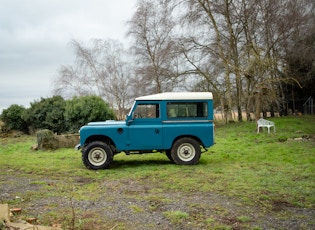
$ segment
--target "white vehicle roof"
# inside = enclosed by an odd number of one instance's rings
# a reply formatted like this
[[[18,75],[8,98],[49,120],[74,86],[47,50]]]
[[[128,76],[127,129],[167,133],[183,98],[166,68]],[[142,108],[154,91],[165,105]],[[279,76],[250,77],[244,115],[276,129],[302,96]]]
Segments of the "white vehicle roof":
[[[154,95],[142,96],[135,99],[137,100],[199,100],[201,99],[206,100],[213,99],[212,93],[210,92],[164,92],[166,93],[152,94]]]

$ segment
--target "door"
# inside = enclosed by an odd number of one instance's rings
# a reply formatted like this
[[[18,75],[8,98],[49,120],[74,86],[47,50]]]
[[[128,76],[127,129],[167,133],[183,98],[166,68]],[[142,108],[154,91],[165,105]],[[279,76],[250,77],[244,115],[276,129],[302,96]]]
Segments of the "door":
[[[163,134],[161,118],[160,113],[159,104],[155,102],[155,103],[143,102],[145,103],[139,103],[134,111],[133,115],[134,119],[129,126],[129,138],[128,142],[129,150],[148,150],[161,149],[163,145],[162,141],[163,139]]]

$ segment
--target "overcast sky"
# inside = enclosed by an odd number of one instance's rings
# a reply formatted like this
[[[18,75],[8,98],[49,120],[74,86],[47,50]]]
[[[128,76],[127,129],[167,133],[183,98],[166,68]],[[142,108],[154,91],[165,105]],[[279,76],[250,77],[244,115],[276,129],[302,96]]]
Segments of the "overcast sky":
[[[3,110],[13,104],[22,105],[29,108],[30,103],[43,97],[52,97],[52,82],[54,77],[58,76],[58,70],[62,64],[72,64],[75,57],[69,41],[74,39],[82,43],[87,43],[91,38],[112,39],[116,39],[127,44],[125,36],[127,29],[126,23],[132,16],[135,11],[136,0],[0,0],[0,115]]]

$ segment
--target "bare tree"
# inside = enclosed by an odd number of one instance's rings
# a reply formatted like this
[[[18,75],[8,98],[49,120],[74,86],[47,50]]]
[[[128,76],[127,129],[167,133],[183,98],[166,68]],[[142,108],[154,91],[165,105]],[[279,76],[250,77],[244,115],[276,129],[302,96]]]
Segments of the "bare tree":
[[[128,22],[129,28],[128,35],[133,38],[134,42],[132,49],[136,59],[136,72],[138,79],[136,88],[141,89],[142,94],[147,93],[157,93],[165,91],[172,91],[178,80],[179,73],[178,75],[176,52],[173,37],[173,32],[175,25],[172,19],[172,8],[167,1],[143,0],[138,1],[137,10],[130,21]]]
[[[248,75],[252,77],[254,73],[255,82],[252,86],[253,92],[261,98],[261,106],[258,111],[256,106],[256,117],[268,108],[269,111],[273,111],[275,105],[279,111],[280,107],[284,108],[285,97],[283,89],[283,85],[292,82],[296,83],[299,86],[300,84],[296,76],[290,76],[286,74],[286,67],[287,63],[284,57],[286,48],[288,43],[292,43],[295,39],[294,38],[299,31],[308,24],[309,16],[308,5],[312,2],[307,0],[298,1],[298,0],[266,0],[257,2],[257,19],[261,22],[259,27],[258,25],[254,31],[250,47],[251,54],[248,59],[250,65],[247,66],[252,73]]]
[[[224,85],[224,90],[221,94],[220,100],[225,112],[227,116],[227,120],[232,120],[232,115],[233,99],[236,95],[238,109],[240,106],[240,102],[242,90],[242,85],[240,80],[239,63],[239,53],[237,41],[239,36],[238,29],[239,31],[238,24],[232,24],[232,14],[231,12],[233,7],[232,2],[227,0],[218,2],[217,1],[197,0],[188,0],[186,3],[186,13],[183,14],[183,22],[187,22],[187,26],[195,28],[192,35],[183,35],[189,37],[185,39],[186,43],[185,46],[191,46],[196,48],[194,50],[190,48],[190,56],[188,53],[184,53],[184,55],[188,61],[201,76],[204,76],[207,81],[212,84],[214,90],[219,88],[215,86],[219,83]],[[216,68],[208,66],[214,64],[221,67],[221,71],[214,71]],[[195,50],[200,50],[200,58],[191,58],[197,54]],[[212,76],[216,74],[218,76]],[[235,84],[233,86],[233,80]],[[197,62],[193,60],[198,60]]]
[[[95,39],[91,41],[90,47],[86,47],[74,40],[72,43],[76,54],[76,58],[73,66],[62,66],[59,72],[59,77],[55,79],[54,86],[54,93],[66,96],[79,95],[94,94],[103,97],[117,112],[117,118],[122,119],[126,112],[126,107],[130,102],[130,96],[131,92],[130,85],[130,81],[132,77],[132,69],[129,63],[125,60],[127,56],[122,44],[117,41],[111,40],[105,40]]]
[[[195,71],[215,90],[222,90],[219,99],[226,110],[228,116],[227,120],[231,119],[231,109],[236,106],[238,114],[238,120],[242,120],[242,111],[245,107],[248,120],[250,112],[255,112],[258,119],[261,111],[267,108],[271,110],[273,105],[278,106],[284,96],[281,90],[282,82],[292,81],[297,82],[294,76],[285,75],[283,66],[287,65],[284,56],[286,43],[291,42],[294,36],[306,23],[310,10],[310,0],[255,0],[251,1],[241,0],[225,0],[221,1],[207,0],[178,0],[178,5],[182,9],[182,25],[186,27],[185,34],[182,34],[183,54]],[[222,71],[216,69],[210,65],[217,65]],[[219,84],[225,87],[215,87]]]
[[[60,76],[56,81],[56,92],[69,95],[73,92],[81,95],[94,93],[100,95],[123,115],[128,98],[145,94],[171,91],[181,88],[192,90],[212,91],[217,97],[216,103],[225,113],[226,121],[233,120],[232,111],[236,109],[239,122],[243,119],[242,113],[245,109],[247,119],[251,119],[250,114],[254,113],[257,120],[262,112],[268,110],[272,111],[284,107],[287,99],[285,88],[288,83],[299,85],[302,77],[296,75],[305,74],[297,69],[296,61],[303,61],[303,66],[312,67],[313,63],[312,58],[297,58],[294,52],[297,48],[301,49],[301,41],[309,47],[302,50],[313,50],[312,41],[313,35],[305,36],[310,31],[314,30],[314,0],[224,0],[220,1],[210,0],[138,0],[136,12],[128,23],[129,28],[128,34],[133,40],[130,53],[134,54],[126,59],[124,50],[120,43],[111,41],[93,40],[89,47],[85,47],[77,42],[73,42],[76,53],[76,60],[73,66],[62,66],[60,70]],[[130,63],[135,63],[135,68],[130,68]],[[312,75],[313,71],[309,71],[308,76]]]

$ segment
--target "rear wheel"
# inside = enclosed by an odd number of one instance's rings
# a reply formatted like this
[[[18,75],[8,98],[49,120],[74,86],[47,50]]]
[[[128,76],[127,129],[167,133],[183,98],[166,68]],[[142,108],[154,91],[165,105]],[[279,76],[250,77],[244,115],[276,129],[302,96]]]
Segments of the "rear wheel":
[[[113,160],[113,155],[112,151],[108,145],[106,143],[98,141],[96,141],[88,144],[82,151],[82,160],[84,164],[87,168],[96,170],[99,169],[103,169],[108,168],[110,164]]]
[[[176,164],[183,165],[193,165],[198,163],[201,155],[201,151],[199,143],[194,139],[189,137],[183,137],[185,138],[178,139],[173,145],[171,151],[171,156],[173,160]]]

